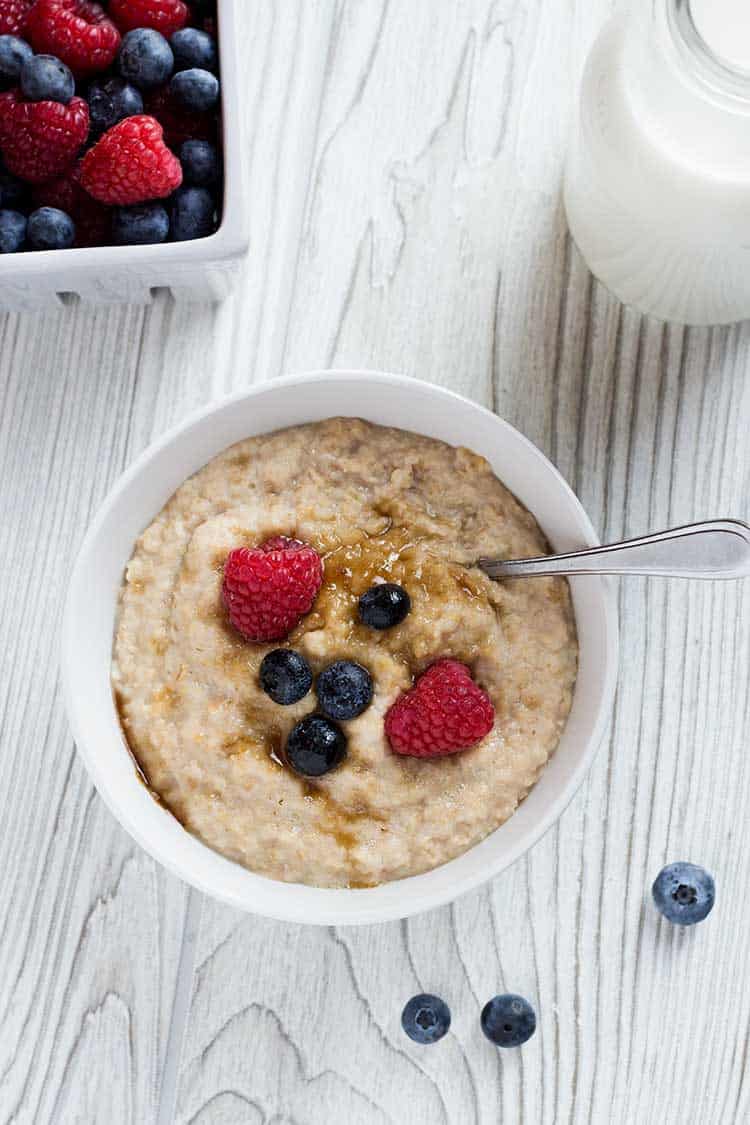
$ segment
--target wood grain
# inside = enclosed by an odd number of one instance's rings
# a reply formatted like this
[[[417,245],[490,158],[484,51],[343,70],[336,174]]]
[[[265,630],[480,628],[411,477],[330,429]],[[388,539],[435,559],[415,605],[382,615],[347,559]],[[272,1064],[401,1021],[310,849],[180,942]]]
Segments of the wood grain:
[[[722,1125],[750,1120],[748,934],[750,768],[746,756],[750,592],[747,587],[633,580],[621,583],[622,671],[611,732],[585,785],[558,824],[527,857],[483,890],[406,924],[318,931],[240,915],[181,886],[140,851],[106,813],[74,756],[56,684],[57,631],[67,571],[90,517],[117,474],[155,435],[216,394],[287,371],[349,365],[398,370],[457,389],[494,408],[547,451],[579,494],[602,534],[612,537],[716,515],[750,516],[750,327],[706,331],[664,327],[623,309],[593,281],[566,234],[559,193],[571,92],[588,44],[610,5],[603,0],[467,0],[458,4],[419,0],[247,0],[244,18],[253,250],[236,295],[219,308],[179,306],[160,295],[151,306],[93,310],[76,303],[45,315],[15,314],[0,319],[0,618],[2,626],[0,786],[0,1122],[163,1125],[450,1123]],[[648,900],[649,885],[662,863],[678,857],[704,863],[717,875],[718,906],[706,925],[681,933],[659,920]],[[505,988],[527,994],[539,1011],[538,1033],[521,1052],[497,1052],[481,1036],[477,1015],[486,998]],[[453,1008],[452,1032],[438,1048],[419,1049],[399,1029],[401,1005],[421,988],[441,993]]]

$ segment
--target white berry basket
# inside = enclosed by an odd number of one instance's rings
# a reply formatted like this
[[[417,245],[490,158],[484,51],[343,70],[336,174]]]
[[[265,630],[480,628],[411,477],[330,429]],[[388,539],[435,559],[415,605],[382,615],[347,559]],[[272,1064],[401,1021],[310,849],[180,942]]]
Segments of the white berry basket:
[[[238,0],[218,0],[217,6],[222,104],[222,143],[224,170],[224,186],[221,223],[214,235],[186,242],[131,246],[109,246],[43,251],[26,251],[0,256],[0,308],[9,311],[35,310],[60,305],[72,295],[99,304],[128,302],[149,303],[155,289],[168,288],[177,300],[220,302],[231,290],[249,241],[243,163],[242,128],[239,107],[236,14]]]

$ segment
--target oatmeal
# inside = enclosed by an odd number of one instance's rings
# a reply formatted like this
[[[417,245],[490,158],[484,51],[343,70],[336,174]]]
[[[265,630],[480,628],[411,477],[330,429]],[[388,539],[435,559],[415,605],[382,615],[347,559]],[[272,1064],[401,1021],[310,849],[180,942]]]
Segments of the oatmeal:
[[[333,419],[249,439],[225,451],[184,483],[138,540],[125,574],[114,647],[113,684],[127,741],[149,786],[186,829],[229,858],[270,878],[327,887],[365,887],[428,870],[460,854],[508,819],[533,785],[559,741],[570,707],[577,666],[577,644],[568,588],[561,578],[493,582],[471,564],[481,555],[519,557],[544,554],[548,547],[534,519],[495,477],[483,457],[418,435],[350,419]],[[260,662],[278,643],[250,644],[229,623],[221,595],[223,568],[230,551],[278,536],[296,537],[315,548],[324,563],[323,583],[311,610],[282,644],[304,656],[315,676],[334,661],[356,661],[372,675],[373,699],[364,712],[345,724],[348,752],[342,765],[315,780],[299,777],[284,762],[285,742],[295,724],[317,708],[314,691],[287,707],[274,702],[259,684]],[[465,664],[494,706],[495,724],[477,747],[428,761],[394,754],[383,731],[386,712],[430,665],[444,656]],[[378,632],[359,621],[358,597],[378,582],[398,583],[409,595],[412,609],[400,624]]]

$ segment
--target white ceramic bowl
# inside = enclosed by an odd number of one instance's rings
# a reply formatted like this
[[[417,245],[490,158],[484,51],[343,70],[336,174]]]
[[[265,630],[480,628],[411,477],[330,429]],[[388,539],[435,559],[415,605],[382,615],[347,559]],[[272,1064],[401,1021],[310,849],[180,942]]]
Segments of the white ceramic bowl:
[[[62,305],[63,296],[73,294],[91,303],[106,304],[125,302],[149,303],[154,289],[169,287],[176,300],[220,301],[230,292],[248,245],[248,207],[243,181],[243,116],[241,111],[236,10],[240,0],[218,0],[217,20],[222,90],[222,144],[224,168],[224,193],[221,225],[210,237],[183,242],[154,245],[91,247],[1,255],[0,262],[0,309],[24,311]]]
[[[62,650],[62,673],[68,714],[78,748],[103,799],[128,832],[167,868],[198,888],[237,907],[283,920],[321,924],[354,924],[401,918],[446,903],[503,870],[532,846],[562,813],[590,766],[606,722],[614,690],[617,666],[617,627],[615,601],[609,580],[590,577],[576,579],[572,585],[580,648],[580,666],[571,713],[559,747],[532,792],[509,821],[468,852],[432,871],[369,889],[321,889],[279,882],[251,873],[204,846],[154,801],[137,777],[121,733],[110,684],[110,663],[118,590],[135,540],[181,483],[220,451],[243,438],[287,426],[343,414],[403,428],[470,448],[488,458],[497,475],[533,513],[558,552],[598,543],[585,511],[556,470],[530,442],[490,412],[453,393],[400,376],[368,372],[338,371],[287,378],[258,386],[201,410],[145,451],[115,485],[88,532],[73,573],[65,611]]]

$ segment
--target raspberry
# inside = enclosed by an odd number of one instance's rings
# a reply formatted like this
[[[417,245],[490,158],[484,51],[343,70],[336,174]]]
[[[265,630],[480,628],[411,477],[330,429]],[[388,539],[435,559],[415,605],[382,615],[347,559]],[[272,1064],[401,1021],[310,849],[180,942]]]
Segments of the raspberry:
[[[190,111],[178,105],[170,95],[168,87],[164,86],[147,93],[144,100],[147,112],[156,117],[163,127],[165,141],[172,149],[177,150],[187,140],[193,139],[215,141],[217,136],[217,118],[213,112],[198,112]]]
[[[494,723],[494,707],[486,693],[475,683],[467,666],[457,661],[445,658],[438,661],[419,677],[411,690],[401,695],[386,713],[385,731],[392,749],[398,754],[421,758],[430,758],[448,755],[474,746],[489,733]]]
[[[0,0],[0,34],[20,35],[25,29],[28,15],[35,0]]]
[[[39,183],[58,175],[71,165],[88,135],[89,123],[88,106],[83,99],[75,96],[67,106],[52,101],[30,102],[20,101],[17,89],[0,94],[0,150],[8,170],[15,175],[31,183]]]
[[[111,17],[123,33],[141,27],[154,28],[167,38],[186,24],[189,14],[188,6],[181,0],[110,0],[109,11]]]
[[[113,61],[120,45],[120,34],[101,6],[91,0],[37,0],[27,20],[28,36],[36,52],[52,54],[66,63],[78,78],[108,68]]]
[[[121,121],[106,132],[84,156],[81,167],[80,182],[89,194],[102,203],[117,205],[129,205],[168,196],[182,183],[181,164],[164,143],[162,126],[152,117],[147,115],[135,115]]]
[[[321,559],[313,548],[297,540],[278,537],[267,541],[257,548],[238,548],[231,551],[226,559],[222,587],[222,597],[232,624],[248,641],[264,642],[283,639],[310,610],[322,583],[323,571]]]
[[[35,207],[47,206],[59,208],[69,214],[74,221],[76,229],[75,247],[85,247],[110,244],[111,240],[112,210],[93,199],[79,184],[80,163],[64,174],[34,187],[32,197]]]

